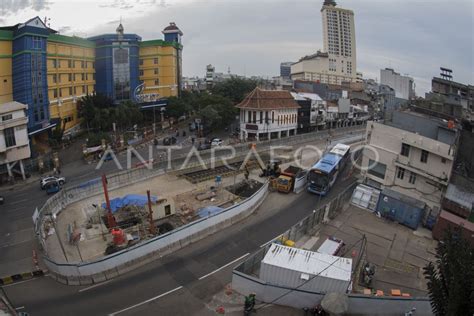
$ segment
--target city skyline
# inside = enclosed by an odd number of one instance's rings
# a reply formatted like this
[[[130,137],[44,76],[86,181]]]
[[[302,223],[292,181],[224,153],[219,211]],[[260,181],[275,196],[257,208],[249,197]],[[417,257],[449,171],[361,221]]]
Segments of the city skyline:
[[[322,1],[302,0],[292,4],[288,0],[272,1],[207,1],[183,0],[165,1],[115,0],[95,4],[91,1],[72,2],[56,1],[25,1],[21,2],[3,1],[0,7],[2,25],[11,25],[23,22],[36,15],[50,18],[51,27],[66,35],[74,35],[86,37],[104,33],[113,33],[121,18],[127,33],[137,33],[142,35],[144,40],[156,37],[162,26],[173,20],[184,31],[183,76],[205,76],[205,65],[212,63],[217,71],[226,72],[229,66],[233,73],[244,75],[274,76],[278,74],[280,61],[296,61],[302,56],[312,54],[323,47],[321,12]],[[472,13],[474,6],[468,1],[458,0],[450,3],[441,2],[435,6],[421,1],[410,1],[394,4],[389,2],[361,1],[355,2],[337,1],[339,6],[353,10],[356,16],[357,59],[358,71],[362,72],[365,78],[380,78],[380,69],[390,67],[403,74],[408,74],[414,78],[418,96],[430,90],[431,77],[438,75],[439,65],[454,69],[454,80],[473,84],[473,67],[472,50],[474,44],[469,32],[459,32],[458,29],[473,29]],[[440,25],[439,21],[456,18],[456,25]],[[85,15],[88,23],[84,23]]]

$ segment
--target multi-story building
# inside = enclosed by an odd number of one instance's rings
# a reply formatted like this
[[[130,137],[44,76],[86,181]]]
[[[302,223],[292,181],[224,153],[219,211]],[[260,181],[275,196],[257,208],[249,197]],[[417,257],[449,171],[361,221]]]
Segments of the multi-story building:
[[[88,94],[94,93],[95,79],[95,46],[93,42],[83,39],[75,37],[64,36],[57,34],[51,34],[48,36],[47,49],[47,81],[49,105],[50,116],[51,120],[62,124],[66,134],[78,131],[80,124],[80,120],[77,108],[77,103],[80,98]]]
[[[448,122],[414,112],[404,111],[397,111],[392,113],[392,120],[385,123],[369,122],[367,126],[366,140],[369,147],[364,149],[362,165],[362,173],[365,177],[367,183],[382,190],[386,188],[422,202],[431,210],[426,213],[436,216],[439,211],[441,199],[448,185],[451,174],[458,134],[452,122]]]
[[[240,139],[245,140],[256,140],[273,139],[295,135],[297,131],[298,125],[297,119],[299,106],[289,91],[267,90],[263,90],[257,87],[239,104],[236,107],[240,109]]]
[[[28,133],[34,153],[41,153],[48,149],[48,135],[50,130],[59,124],[65,129],[66,134],[75,132],[79,127],[80,121],[77,102],[81,97],[95,92],[105,94],[117,102],[130,100],[140,103],[146,103],[148,108],[165,104],[162,100],[169,96],[178,95],[181,87],[181,38],[183,34],[173,22],[163,30],[164,39],[144,41],[137,34],[125,34],[122,24],[117,29],[116,34],[107,34],[85,39],[74,36],[62,36],[44,24],[38,16],[28,21],[11,26],[0,27],[0,103],[15,101],[28,105],[27,111],[28,121]]]
[[[355,81],[357,77],[355,28],[354,19],[354,14],[352,10],[344,9],[336,6],[335,0],[325,0],[321,9],[323,29],[323,50],[329,54],[329,71],[340,75],[342,74],[351,79],[347,81]]]
[[[29,158],[31,154],[29,144],[28,134],[27,130],[28,118],[26,114],[27,109],[27,105],[14,101],[0,104],[0,166],[5,167],[9,177],[13,177],[13,170],[19,169],[24,180],[25,178],[25,174],[22,160]]]
[[[334,0],[325,0],[321,10],[323,29],[323,52],[319,51],[315,54],[303,57],[291,66],[291,78],[294,80],[308,80],[331,84],[341,84],[344,82],[355,82],[359,81],[356,65],[356,49],[355,34],[354,15],[353,11],[337,7]]]
[[[380,83],[389,86],[395,90],[395,97],[400,98],[407,100],[411,100],[415,97],[414,82],[413,78],[407,76],[401,75],[390,68],[384,68],[386,69],[381,69],[380,74],[381,72],[380,79]]]
[[[280,77],[285,78],[290,78],[291,74],[291,65],[294,63],[292,62],[282,62],[280,65]]]

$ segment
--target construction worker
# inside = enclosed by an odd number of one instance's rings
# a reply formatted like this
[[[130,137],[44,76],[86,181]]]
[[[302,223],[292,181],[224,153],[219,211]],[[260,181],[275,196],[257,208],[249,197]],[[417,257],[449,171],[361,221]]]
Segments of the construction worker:
[[[254,309],[255,303],[256,294],[254,293],[252,293],[245,297],[244,313],[245,315],[249,315]]]

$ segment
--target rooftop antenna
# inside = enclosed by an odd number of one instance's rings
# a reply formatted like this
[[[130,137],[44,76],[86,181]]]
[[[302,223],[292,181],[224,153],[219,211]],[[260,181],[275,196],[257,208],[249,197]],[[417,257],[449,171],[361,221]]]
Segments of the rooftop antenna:
[[[228,67],[228,72],[229,76],[231,74],[231,70],[229,65]]]

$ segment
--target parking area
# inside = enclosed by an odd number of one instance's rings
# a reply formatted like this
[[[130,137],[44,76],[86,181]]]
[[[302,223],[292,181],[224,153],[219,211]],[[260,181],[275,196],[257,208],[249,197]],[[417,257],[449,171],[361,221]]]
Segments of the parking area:
[[[380,290],[389,296],[392,289],[398,289],[413,296],[427,296],[426,282],[423,276],[423,267],[430,261],[435,259],[435,250],[437,243],[431,236],[431,231],[423,228],[414,231],[406,227],[379,217],[367,210],[362,209],[349,204],[337,217],[321,227],[314,249],[318,249],[327,237],[332,236],[344,240],[347,249],[361,239],[364,233],[367,239],[366,256],[367,261],[376,265],[376,272],[372,284],[373,290]],[[361,251],[357,246],[347,252],[346,257],[353,255],[352,251]]]

